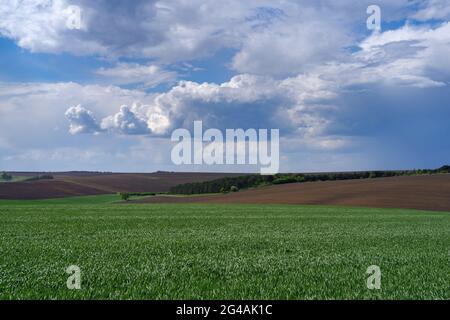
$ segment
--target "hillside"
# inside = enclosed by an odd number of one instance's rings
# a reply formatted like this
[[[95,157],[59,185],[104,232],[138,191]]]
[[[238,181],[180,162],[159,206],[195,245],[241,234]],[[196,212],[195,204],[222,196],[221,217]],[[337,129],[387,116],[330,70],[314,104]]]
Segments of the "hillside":
[[[218,203],[261,204],[311,204],[357,206],[385,208],[402,208],[446,211],[450,211],[450,174],[439,174],[435,175],[405,176],[384,178],[318,182],[296,183],[270,186],[246,190],[234,193],[212,195],[186,196],[161,196],[148,198],[136,201],[137,203],[164,202],[185,203],[183,202]]]
[[[185,183],[205,181],[221,178],[227,176],[237,176],[243,174],[223,173],[185,173],[167,172],[145,173],[110,173],[88,172],[64,172],[50,173],[46,172],[45,174],[51,174],[55,179],[48,180],[0,183],[0,199],[11,199],[20,200],[43,199],[76,196],[107,194],[119,192],[167,192],[169,188],[179,184]],[[16,176],[25,176],[30,177],[43,173],[20,172],[11,173]]]

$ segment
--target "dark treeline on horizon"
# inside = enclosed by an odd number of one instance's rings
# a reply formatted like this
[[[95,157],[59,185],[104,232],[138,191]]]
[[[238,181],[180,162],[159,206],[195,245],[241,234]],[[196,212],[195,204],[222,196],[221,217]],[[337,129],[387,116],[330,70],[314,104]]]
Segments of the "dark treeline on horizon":
[[[398,170],[388,171],[369,171],[353,172],[331,173],[314,173],[300,174],[294,173],[270,175],[250,174],[234,177],[228,177],[202,182],[181,184],[170,188],[170,193],[175,194],[202,194],[209,193],[232,192],[244,189],[269,185],[322,181],[350,180],[351,179],[365,179],[411,175],[437,174],[442,173],[450,173],[450,165],[445,165],[437,169]]]

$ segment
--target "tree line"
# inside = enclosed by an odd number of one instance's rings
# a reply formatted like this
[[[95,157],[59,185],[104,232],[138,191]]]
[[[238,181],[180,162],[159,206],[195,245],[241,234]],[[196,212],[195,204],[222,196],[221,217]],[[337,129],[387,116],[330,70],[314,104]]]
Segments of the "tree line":
[[[132,197],[137,196],[135,197],[148,196],[154,196],[157,194],[154,192],[117,192],[118,196],[123,200],[127,201]]]
[[[22,181],[29,181],[42,180],[51,179],[55,178],[51,175],[49,174],[43,174],[41,175],[33,176],[23,179],[19,180]],[[6,181],[12,181],[14,177],[10,174],[6,172],[2,172],[0,175],[0,179]]]
[[[12,175],[11,175],[6,172],[2,172],[2,174],[0,176],[1,179],[7,181],[9,181],[13,179]]]
[[[440,173],[450,173],[450,166],[446,165],[436,169],[401,170],[385,171],[369,171],[351,172],[329,173],[316,173],[300,174],[294,173],[270,175],[249,174],[236,177],[226,177],[209,181],[192,183],[181,184],[170,188],[169,193],[176,194],[195,194],[235,192],[241,189],[245,189],[269,185],[273,185],[291,183],[298,183],[320,181],[351,180],[349,179],[367,179],[411,175],[437,174]]]

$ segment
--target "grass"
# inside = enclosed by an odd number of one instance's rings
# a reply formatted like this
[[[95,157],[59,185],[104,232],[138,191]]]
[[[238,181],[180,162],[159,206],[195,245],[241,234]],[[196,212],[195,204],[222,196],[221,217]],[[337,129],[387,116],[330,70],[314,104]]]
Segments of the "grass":
[[[70,197],[48,199],[30,200],[6,200],[0,199],[0,207],[6,205],[90,205],[111,204],[123,202],[118,194],[106,194],[104,195],[78,196]],[[141,199],[147,197],[153,197],[151,196],[131,196],[128,200],[134,200]]]
[[[449,273],[450,213],[441,212],[314,206],[263,205],[215,205],[187,204],[117,205],[108,203],[112,196],[103,196],[90,203],[78,204],[72,199],[58,205],[50,200],[25,204],[0,202],[0,299],[284,299],[450,299],[448,277]],[[70,290],[66,288],[67,275],[64,270],[73,263],[81,268],[82,290]],[[366,268],[371,265],[379,265],[382,273],[381,290],[368,290],[366,286]]]

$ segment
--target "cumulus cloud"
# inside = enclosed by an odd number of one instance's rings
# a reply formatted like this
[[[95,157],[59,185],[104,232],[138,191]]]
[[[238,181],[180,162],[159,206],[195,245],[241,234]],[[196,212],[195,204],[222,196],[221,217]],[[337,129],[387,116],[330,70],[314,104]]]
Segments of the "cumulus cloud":
[[[145,103],[150,96],[143,91],[122,89],[114,86],[82,85],[74,83],[0,83],[0,135],[2,139],[8,142],[9,148],[25,150],[35,148],[44,144],[47,148],[72,145],[78,147],[92,145],[97,141],[104,145],[109,145],[108,138],[113,142],[110,135],[102,134],[70,134],[69,129],[73,132],[103,132],[100,127],[101,119],[111,115],[120,105],[129,104],[135,101],[141,101]],[[75,106],[69,113],[69,117],[74,118],[73,127],[64,114],[71,106]],[[79,111],[83,109],[89,110],[90,112]],[[76,108],[79,104],[81,108]],[[5,155],[7,151],[2,151]]]
[[[190,81],[184,81],[167,92],[157,95],[153,101],[152,108],[168,111],[170,122],[170,129],[180,127],[190,128],[194,120],[202,119],[205,125],[218,128],[249,127],[266,127],[277,125],[274,115],[276,111],[280,106],[280,101],[284,99],[279,96],[275,81],[269,78],[250,75],[239,75],[222,84],[206,83],[198,83]]]
[[[118,113],[112,116],[107,117],[103,119],[101,125],[102,129],[107,130],[113,131],[120,134],[131,134],[129,135],[138,134],[149,134],[150,131],[145,120],[141,118],[127,106],[123,105]]]
[[[98,133],[101,130],[92,112],[84,108],[79,105],[70,108],[65,112],[65,115],[68,120],[70,124],[69,132],[72,134]]]
[[[331,83],[316,76],[311,77],[303,76],[282,80],[278,80],[268,77],[245,74],[234,77],[223,84],[206,83],[198,83],[184,80],[167,92],[146,96],[146,103],[135,103],[132,107],[122,106],[119,113],[104,118],[101,122],[101,130],[126,135],[142,135],[148,134],[164,136],[168,137],[173,129],[181,127],[191,129],[194,120],[203,120],[205,127],[218,128],[224,130],[228,128],[281,128],[285,134],[295,134],[299,137],[305,137],[312,142],[317,141],[312,138],[321,136],[330,121],[327,117],[327,110],[332,107],[325,105],[319,106],[318,101],[328,100],[336,96]]]

